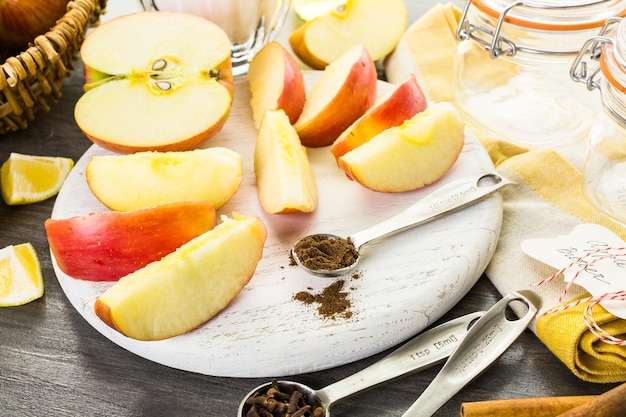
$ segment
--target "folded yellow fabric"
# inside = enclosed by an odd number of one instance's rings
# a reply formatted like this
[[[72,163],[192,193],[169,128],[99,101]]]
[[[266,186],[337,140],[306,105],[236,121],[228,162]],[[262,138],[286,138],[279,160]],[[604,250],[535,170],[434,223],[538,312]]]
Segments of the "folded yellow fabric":
[[[525,255],[520,246],[525,239],[550,238],[568,234],[580,223],[595,223],[607,227],[626,240],[626,230],[603,215],[588,202],[581,191],[581,174],[569,156],[573,154],[577,158],[585,154],[584,143],[579,145],[580,149],[531,150],[494,138],[482,137],[477,134],[498,170],[516,180],[519,184],[503,189],[504,218],[498,247],[486,271],[487,275],[502,294],[521,289],[535,289],[543,301],[539,318],[532,323],[531,328],[548,348],[578,377],[587,381],[605,383],[626,381],[626,348],[602,342],[587,328],[583,318],[584,303],[576,307],[545,315],[540,314],[561,303],[559,299],[565,287],[563,280],[558,278],[538,287],[532,287],[536,283],[549,277],[555,272],[553,268]],[[461,12],[452,3],[436,5],[410,27],[386,66],[390,82],[399,83],[406,77],[407,68],[415,72],[429,98],[434,101],[448,101],[453,103],[453,67],[457,43],[456,30]],[[613,316],[597,304],[593,309],[594,318],[609,335],[622,339],[626,337],[626,321]],[[574,286],[568,293],[568,300],[586,295],[582,288]]]

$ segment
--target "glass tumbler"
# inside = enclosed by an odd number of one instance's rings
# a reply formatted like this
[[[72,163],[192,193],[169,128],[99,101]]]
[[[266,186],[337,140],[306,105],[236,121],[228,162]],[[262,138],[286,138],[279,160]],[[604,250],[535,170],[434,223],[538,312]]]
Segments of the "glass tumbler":
[[[266,44],[277,37],[291,8],[291,0],[138,0],[144,10],[173,11],[191,13],[205,18],[216,24],[225,31],[232,43],[231,56],[233,75],[239,75],[247,73],[249,63],[255,54]]]

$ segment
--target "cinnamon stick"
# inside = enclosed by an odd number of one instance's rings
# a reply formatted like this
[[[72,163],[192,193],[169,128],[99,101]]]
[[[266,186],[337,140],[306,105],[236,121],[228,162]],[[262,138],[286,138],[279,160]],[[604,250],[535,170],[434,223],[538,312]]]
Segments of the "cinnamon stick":
[[[530,398],[519,399],[466,402],[461,405],[460,417],[554,417],[569,410],[594,400],[596,396],[591,395],[589,396],[572,396],[552,397]]]
[[[578,406],[558,415],[558,417],[623,417],[626,413],[626,382],[594,398],[593,400]]]

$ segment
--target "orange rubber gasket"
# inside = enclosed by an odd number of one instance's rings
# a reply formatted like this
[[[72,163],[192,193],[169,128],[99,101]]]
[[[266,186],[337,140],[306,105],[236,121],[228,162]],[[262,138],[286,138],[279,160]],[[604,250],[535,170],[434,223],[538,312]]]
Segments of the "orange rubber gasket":
[[[533,29],[561,31],[568,31],[589,29],[602,27],[606,19],[584,23],[574,24],[561,24],[547,23],[533,22],[526,20],[513,17],[506,15],[504,19],[505,22],[518,26]],[[497,20],[500,18],[501,12],[498,12],[487,6],[480,0],[472,0],[472,4],[478,9],[484,13]],[[626,17],[626,8],[625,8],[617,14],[610,17]]]
[[[609,59],[604,51],[601,55],[600,63],[600,67],[603,75],[611,85],[613,85],[619,92],[626,93],[626,86],[622,85],[612,74],[610,70],[606,61]],[[615,65],[623,69],[624,69],[614,58]]]

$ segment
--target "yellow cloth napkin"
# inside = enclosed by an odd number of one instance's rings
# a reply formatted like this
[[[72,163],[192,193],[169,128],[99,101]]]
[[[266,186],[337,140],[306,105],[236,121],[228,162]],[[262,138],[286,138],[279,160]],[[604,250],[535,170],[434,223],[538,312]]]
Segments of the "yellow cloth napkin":
[[[560,277],[538,287],[532,285],[552,275],[555,269],[526,255],[521,248],[522,241],[533,238],[550,238],[568,234],[580,223],[595,223],[607,227],[626,240],[626,229],[609,220],[590,204],[582,193],[579,166],[585,151],[584,143],[561,149],[547,150],[529,150],[501,140],[478,136],[499,171],[512,177],[519,183],[502,190],[504,213],[503,223],[498,247],[485,273],[502,294],[521,289],[534,289],[541,297],[543,304],[537,319],[531,324],[531,328],[542,341],[575,375],[586,381],[608,383],[626,381],[626,348],[601,342],[586,326],[583,319],[584,304],[555,313],[540,315],[545,311],[560,304],[559,299],[566,285]],[[400,83],[411,73],[415,73],[426,93],[433,102],[448,101],[454,103],[452,87],[453,65],[457,42],[455,34],[461,11],[451,3],[437,5],[409,27],[401,42],[385,64],[388,80],[393,83]],[[593,317],[609,335],[622,339],[626,338],[626,320],[618,319],[597,304],[593,310]],[[580,287],[573,286],[568,293],[567,301],[586,295]]]

